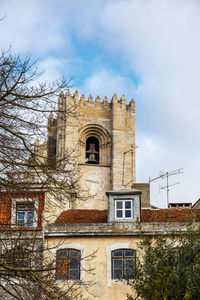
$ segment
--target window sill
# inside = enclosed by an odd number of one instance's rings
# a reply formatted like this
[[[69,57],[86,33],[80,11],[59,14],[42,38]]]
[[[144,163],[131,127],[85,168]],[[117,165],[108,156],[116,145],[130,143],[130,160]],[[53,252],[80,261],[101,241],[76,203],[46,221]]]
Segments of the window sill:
[[[111,165],[109,164],[104,165],[102,164],[93,164],[79,163],[79,166],[85,166],[98,167],[109,167],[110,169]]]
[[[24,226],[24,227],[22,226],[12,225],[12,223],[10,227],[14,230],[18,230],[21,231],[19,230],[24,231],[38,231],[42,230],[42,227],[37,225],[32,227],[28,227]]]
[[[111,279],[111,285],[120,284],[118,285],[127,284],[127,280],[123,279]],[[131,279],[130,278],[129,283],[133,283],[133,279]]]
[[[124,284],[125,284],[128,282],[124,279],[111,279],[111,285],[116,284],[121,284],[119,285]]]
[[[135,219],[115,219],[111,222],[120,223],[136,223],[139,222]]]
[[[68,285],[76,285],[74,284],[81,286],[83,286],[83,282],[79,279],[74,280],[70,279],[71,280],[65,279],[56,279],[55,277],[55,284],[59,285],[63,285],[66,284],[66,281]]]

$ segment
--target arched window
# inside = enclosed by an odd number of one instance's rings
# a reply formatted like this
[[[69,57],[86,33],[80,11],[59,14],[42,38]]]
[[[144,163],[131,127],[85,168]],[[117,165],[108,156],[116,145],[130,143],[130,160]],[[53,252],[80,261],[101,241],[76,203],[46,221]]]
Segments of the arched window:
[[[129,249],[119,249],[112,251],[112,279],[121,279],[126,278],[133,277],[134,273],[135,263],[136,253],[135,255],[135,250]]]
[[[81,258],[80,251],[75,249],[62,249],[57,251],[56,260],[56,279],[80,279],[80,260]]]
[[[99,164],[99,141],[96,137],[92,136],[88,138],[87,137],[86,144],[86,163],[89,164]]]
[[[82,164],[97,164],[101,165],[110,166],[111,162],[111,137],[108,131],[103,127],[97,124],[89,124],[85,126],[80,128],[79,133],[79,163]],[[91,153],[95,148],[95,152],[100,152],[98,153]],[[90,144],[96,145],[94,146],[90,146]]]

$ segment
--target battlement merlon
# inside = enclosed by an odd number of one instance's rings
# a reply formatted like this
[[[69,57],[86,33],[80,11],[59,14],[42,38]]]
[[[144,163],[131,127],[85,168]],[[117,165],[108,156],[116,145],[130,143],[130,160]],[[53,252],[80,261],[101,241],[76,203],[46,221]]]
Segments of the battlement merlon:
[[[87,100],[83,93],[80,97],[77,89],[72,96],[71,92],[68,88],[65,95],[61,91],[58,102],[58,122],[57,126],[58,130],[57,133],[61,136],[60,129],[66,126],[66,124],[70,125],[74,127],[78,126],[78,120],[80,116],[85,116],[98,119],[103,118],[110,119],[112,123],[112,129],[129,129],[133,132],[135,129],[135,103],[133,99],[131,99],[130,103],[126,105],[126,98],[123,94],[119,100],[115,93],[109,102],[107,97],[104,97],[102,101],[98,95],[95,99],[90,94]]]
[[[71,93],[69,89],[68,89],[65,96],[63,90],[60,94],[58,104],[59,102],[59,108],[63,109],[63,104],[68,102],[68,104],[72,104],[73,103],[77,105],[93,105],[99,107],[99,105],[109,105],[110,107],[115,106],[119,108],[119,109],[123,109],[124,107],[125,106],[127,110],[132,109],[130,110],[135,110],[135,103],[133,99],[132,98],[129,104],[126,104],[126,99],[125,95],[121,95],[123,96],[118,100],[117,96],[115,93],[113,96],[110,102],[109,102],[107,97],[105,96],[103,100],[101,100],[99,96],[97,96],[94,101],[93,97],[90,94],[87,100],[84,94],[82,94],[80,98],[79,93],[77,90],[74,93],[74,95],[71,95]]]
[[[55,129],[57,125],[57,120],[58,119],[54,118],[53,113],[50,113],[48,120],[48,131],[50,131],[55,130]]]

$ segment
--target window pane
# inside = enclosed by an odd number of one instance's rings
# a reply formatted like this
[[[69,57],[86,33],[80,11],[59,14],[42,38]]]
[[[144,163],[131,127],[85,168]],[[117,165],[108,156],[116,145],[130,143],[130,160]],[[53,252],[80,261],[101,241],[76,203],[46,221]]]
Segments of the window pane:
[[[125,262],[125,268],[132,268],[134,265],[134,260],[132,259],[126,259]]]
[[[123,254],[122,250],[117,250],[113,252],[113,256],[122,256]]]
[[[29,227],[33,227],[33,219],[34,215],[33,212],[27,212],[27,226]]]
[[[73,250],[69,250],[69,257],[72,258],[78,258],[79,256],[79,251]]]
[[[117,209],[122,209],[122,201],[117,201],[116,206]]]
[[[131,207],[131,201],[125,201],[125,209],[130,209]]]
[[[129,249],[125,250],[125,256],[135,256],[135,252],[132,250],[127,250]]]
[[[117,270],[113,270],[113,278],[115,279],[119,279],[123,277],[122,274],[122,270],[116,269]]]
[[[117,218],[122,218],[122,210],[117,210]]]
[[[17,210],[20,211],[25,211],[26,209],[26,207],[22,205],[17,205]]]
[[[70,270],[69,273],[70,277],[72,278],[79,279],[79,270]]]
[[[113,262],[113,267],[114,269],[118,269],[122,268],[122,260],[120,259],[114,259]]]
[[[34,205],[32,204],[27,204],[26,209],[28,211],[33,211],[34,209]]]
[[[78,260],[76,261],[70,262],[69,267],[71,270],[74,269],[78,269],[79,267],[79,261]]]
[[[60,275],[61,276],[67,276],[68,272],[68,264],[69,266],[68,261],[67,259],[65,260],[57,260],[57,268],[56,273]]]
[[[68,255],[68,251],[66,250],[62,250],[57,252],[58,258],[66,258]]]
[[[24,225],[24,223],[25,213],[23,212],[18,212],[17,218],[18,220],[17,221],[18,225]]]
[[[126,277],[133,277],[134,273],[134,269],[132,268],[130,269],[126,269],[125,274]]]
[[[131,210],[125,210],[125,218],[131,218]]]

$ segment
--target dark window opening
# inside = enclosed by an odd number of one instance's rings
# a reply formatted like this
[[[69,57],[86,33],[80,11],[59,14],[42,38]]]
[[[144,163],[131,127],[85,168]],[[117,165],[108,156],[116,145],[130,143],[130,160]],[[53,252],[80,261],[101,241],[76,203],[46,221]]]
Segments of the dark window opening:
[[[118,249],[114,251],[112,251],[112,279],[118,279],[131,278],[134,276],[135,262],[136,255],[135,254],[135,250],[129,249]]]
[[[95,137],[89,137],[86,141],[86,163],[89,164],[99,164],[99,142],[97,138]]]
[[[80,279],[80,258],[81,260],[80,252],[79,250],[71,249],[63,249],[57,251],[56,264],[56,279]]]

